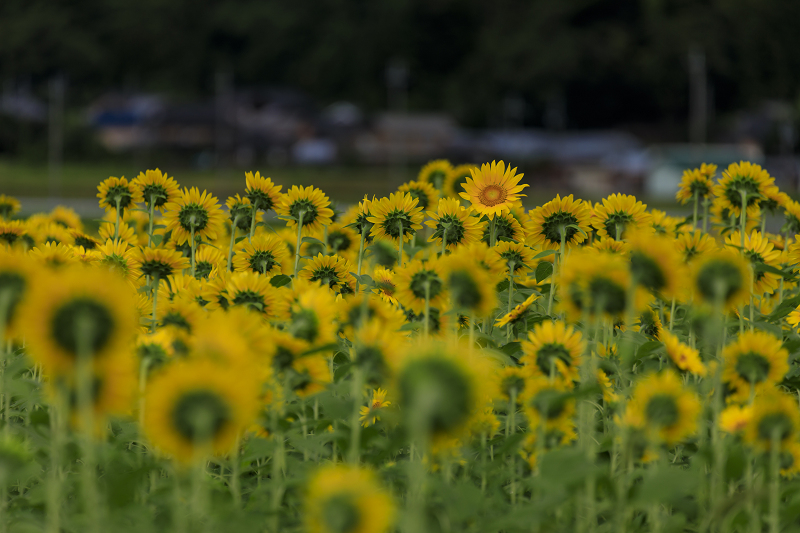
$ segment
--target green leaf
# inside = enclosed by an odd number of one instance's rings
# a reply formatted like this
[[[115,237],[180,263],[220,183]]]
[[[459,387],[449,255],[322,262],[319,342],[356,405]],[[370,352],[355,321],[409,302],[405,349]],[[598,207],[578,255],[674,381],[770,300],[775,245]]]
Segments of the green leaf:
[[[282,287],[291,283],[293,279],[287,275],[281,274],[276,275],[270,278],[270,284],[275,287]]]
[[[301,243],[318,244],[324,246],[324,244],[321,240],[311,237],[304,237],[301,239]]]
[[[155,247],[159,246],[162,242],[165,236],[161,235],[153,235],[152,238],[152,245]]]
[[[645,477],[640,486],[635,500],[637,504],[646,505],[674,501],[693,492],[699,481],[698,477],[695,472],[677,467],[661,467],[651,471]]]
[[[542,281],[552,275],[553,271],[553,264],[549,262],[541,262],[537,267],[535,271],[535,276],[537,283]]]
[[[544,257],[545,257],[556,254],[558,252],[555,250],[548,250],[541,252],[534,256],[534,259],[538,259]]]

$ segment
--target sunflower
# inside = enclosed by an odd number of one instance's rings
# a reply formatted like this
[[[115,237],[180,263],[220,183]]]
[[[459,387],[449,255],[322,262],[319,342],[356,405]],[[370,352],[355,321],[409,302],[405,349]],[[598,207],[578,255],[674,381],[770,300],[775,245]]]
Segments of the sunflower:
[[[19,312],[19,326],[28,343],[28,352],[33,359],[44,367],[46,372],[56,375],[70,373],[74,370],[79,357],[89,357],[98,364],[128,350],[138,325],[134,294],[131,288],[116,274],[103,269],[86,269],[73,267],[62,270],[56,278],[40,277],[37,283],[32,285]]]
[[[426,343],[408,347],[398,369],[393,388],[397,393],[397,400],[410,432],[428,434],[435,442],[443,439],[456,438],[468,432],[471,420],[481,412],[486,398],[496,397],[496,373],[490,360],[478,352],[461,347],[454,347],[451,342],[430,341]]]
[[[606,372],[601,369],[597,369],[596,374],[597,383],[601,389],[603,400],[606,404],[612,404],[619,401],[619,396],[615,391],[612,383]]]
[[[148,407],[144,417],[144,432],[155,447],[184,464],[200,461],[210,454],[223,455],[229,452],[242,432],[254,422],[258,411],[258,383],[235,368],[230,368],[208,360],[188,360],[172,364],[152,379],[147,388],[145,402]]]
[[[183,298],[176,298],[173,300],[159,301],[156,308],[158,323],[161,327],[170,327],[190,333],[195,333],[199,322],[205,311],[196,302]]]
[[[531,377],[530,367],[524,366],[506,366],[499,371],[497,376],[498,386],[498,399],[509,403],[509,408],[511,408],[510,402],[519,403],[519,396],[525,389],[527,380]]]
[[[789,200],[784,205],[784,215],[785,219],[782,231],[784,231],[791,235],[800,234],[800,202]]]
[[[656,234],[670,237],[674,237],[679,234],[684,224],[684,220],[674,217],[669,216],[663,211],[657,209],[653,209],[650,211],[651,219],[649,226]]]
[[[195,186],[190,189],[184,189],[175,200],[164,205],[166,211],[164,217],[166,225],[165,231],[172,231],[171,239],[178,245],[188,242],[191,236],[202,239],[213,240],[217,238],[217,232],[222,231],[224,216],[218,204],[217,198],[205,191],[201,193]]]
[[[744,249],[740,251],[750,262],[754,269],[753,286],[752,291],[754,296],[758,296],[775,291],[778,287],[780,276],[771,272],[758,271],[756,267],[761,263],[774,268],[780,268],[780,251],[775,249],[773,245],[758,231],[754,230],[744,237]],[[735,231],[726,238],[726,245],[736,248],[740,247],[741,235],[740,231]]]
[[[197,279],[207,279],[215,276],[218,272],[226,270],[226,259],[218,248],[211,246],[202,246],[197,249],[195,259],[195,275]]]
[[[590,315],[598,313],[614,320],[621,319],[626,310],[632,281],[625,260],[619,256],[600,252],[590,249],[575,249],[567,258],[561,271],[560,280],[561,305],[571,320],[577,321],[582,319],[584,311]],[[634,294],[633,308],[638,311],[647,307],[647,298],[642,288],[637,288]]]
[[[622,239],[626,230],[646,227],[650,223],[652,216],[646,211],[647,206],[633,196],[622,194],[612,194],[595,205],[592,215],[592,224],[599,237],[610,237],[616,240]]]
[[[124,211],[133,207],[137,203],[143,201],[140,190],[133,183],[129,183],[125,177],[109,177],[98,185],[98,190],[99,206],[108,211],[115,211],[118,209]]]
[[[337,255],[325,256],[320,253],[307,264],[299,273],[300,278],[319,283],[323,286],[327,287],[335,291],[342,291],[348,289],[348,284],[352,279],[352,275],[349,271],[353,270],[352,265],[345,259]]]
[[[790,479],[796,477],[800,472],[800,442],[795,441],[790,443],[781,450],[780,456],[780,475],[785,478]]]
[[[327,235],[320,235],[320,240],[324,240],[327,245],[328,253],[338,255],[351,261],[357,259],[359,247],[359,236],[351,227],[343,225],[339,223],[333,223],[328,228]]]
[[[11,218],[14,215],[19,212],[21,205],[19,201],[15,198],[8,196],[4,194],[0,194],[0,217],[7,220]]]
[[[700,168],[684,170],[678,192],[676,194],[676,198],[680,203],[684,205],[694,198],[701,199],[705,199],[709,197],[714,186],[712,177],[716,174],[717,166],[712,164],[710,165],[703,163]]]
[[[676,366],[682,371],[688,372],[700,376],[706,376],[707,370],[699,355],[699,351],[681,342],[679,338],[666,330],[662,330],[658,336],[659,340],[665,345],[667,354]]]
[[[59,205],[54,207],[48,216],[50,221],[57,224],[66,229],[83,230],[83,224],[81,219],[74,209]]]
[[[497,319],[495,326],[498,327],[502,327],[511,324],[512,326],[525,321],[528,317],[530,315],[531,307],[536,300],[540,297],[538,294],[531,294],[525,301],[515,306],[512,311]]]
[[[777,213],[779,209],[783,209],[792,199],[787,194],[783,192],[776,186],[772,185],[767,187],[760,205],[762,210],[773,215]]]
[[[31,288],[37,283],[45,283],[47,274],[41,271],[39,264],[29,257],[25,255],[4,250],[0,250],[0,326],[3,330],[3,335],[0,335],[0,342],[17,337],[18,311],[21,303],[27,300]]]
[[[327,358],[320,353],[316,353],[294,359],[289,370],[286,372],[285,376],[289,389],[301,398],[305,398],[318,393],[323,392],[332,379]]]
[[[266,276],[273,276],[281,273],[288,268],[291,261],[288,248],[285,243],[280,237],[270,234],[261,234],[248,241],[243,241],[234,256],[232,263],[235,271],[239,272],[244,271],[258,272]]]
[[[490,164],[483,164],[480,169],[470,169],[471,178],[467,178],[463,186],[464,192],[459,193],[460,197],[470,202],[474,210],[481,215],[486,215],[490,220],[500,213],[507,213],[513,204],[525,195],[520,193],[528,184],[518,185],[523,174],[516,174],[516,168],[506,167],[503,161],[498,162],[494,161]]]
[[[626,254],[629,250],[629,244],[625,241],[619,241],[607,236],[605,237],[599,237],[595,239],[590,248],[600,252],[612,254]]]
[[[372,276],[374,284],[373,292],[389,303],[396,304],[397,301],[394,295],[396,288],[394,280],[395,275],[393,271],[381,266],[376,266],[373,271]]]
[[[62,226],[53,222],[47,222],[33,226],[29,226],[29,231],[35,242],[42,243],[49,243],[71,245],[75,242],[70,231]]]
[[[383,488],[372,471],[355,466],[333,466],[321,467],[310,480],[307,488],[304,505],[305,530],[311,533],[387,533],[392,529],[396,513],[394,504],[388,491]]]
[[[703,254],[717,249],[717,245],[713,238],[708,234],[697,230],[680,234],[675,241],[675,247],[682,256],[684,263],[689,263]]]
[[[525,364],[533,374],[552,378],[557,374],[570,381],[576,381],[583,354],[586,349],[586,344],[580,331],[575,330],[572,326],[560,321],[546,321],[536,325],[528,334],[528,339],[521,343],[523,355],[520,359],[520,363]]]
[[[243,231],[249,230],[251,224],[252,212],[252,205],[247,197],[242,198],[238,193],[234,196],[229,197],[226,201],[226,205],[229,211],[229,218],[232,225],[235,224],[236,229]]]
[[[330,200],[322,191],[311,186],[305,187],[292,186],[281,199],[275,208],[279,216],[286,217],[287,228],[297,228],[299,222],[302,229],[302,234],[306,235],[310,233],[321,231],[322,227],[330,224],[334,213],[330,206]]]
[[[140,360],[148,360],[148,368],[156,368],[173,359],[176,355],[175,344],[176,337],[170,329],[161,329],[154,333],[140,333],[135,341],[134,348],[135,353]]]
[[[623,419],[629,426],[645,431],[651,439],[662,441],[669,446],[676,444],[694,434],[697,428],[697,420],[702,408],[701,403],[696,393],[684,387],[679,376],[671,371],[665,371],[658,374],[652,374],[639,380],[634,388]]]
[[[297,295],[290,308],[290,323],[287,329],[294,337],[301,339],[313,345],[323,345],[335,341],[338,326],[336,322],[336,308],[333,293],[327,288],[314,284],[294,282],[293,287]]]
[[[173,250],[161,248],[149,248],[143,247],[136,251],[135,258],[139,261],[142,274],[158,279],[164,279],[173,274],[189,268],[189,260],[179,252]]]
[[[360,409],[360,415],[359,419],[363,427],[367,427],[370,425],[374,425],[380,419],[379,412],[386,407],[391,405],[392,401],[386,401],[387,391],[379,388],[372,391],[372,400],[370,401],[368,406],[362,406]]]
[[[495,242],[523,242],[525,235],[523,227],[511,212],[497,214],[493,220]],[[481,241],[488,245],[490,244],[492,235],[492,224],[488,224],[481,222],[482,232]]]
[[[122,278],[127,280],[134,288],[139,286],[142,276],[141,265],[135,248],[130,247],[130,245],[123,241],[119,241],[115,242],[109,239],[103,245],[99,246],[91,252],[92,264],[98,267],[104,267],[121,275]]]
[[[377,319],[372,319],[365,323],[354,335],[352,355],[353,362],[365,371],[366,378],[368,383],[381,383],[397,368],[405,348],[405,339],[404,334],[398,332],[390,327],[386,327],[382,321]]]
[[[429,262],[423,262],[419,260],[414,260],[395,272],[395,297],[400,304],[416,313],[422,313],[425,308],[426,296],[430,306],[439,308],[443,305],[447,297],[447,288],[440,263],[435,261]]]
[[[512,271],[515,273],[520,270],[529,270],[534,268],[534,253],[532,249],[520,243],[505,241],[498,243],[492,250],[500,259],[506,267],[506,272]]]
[[[337,302],[337,307],[340,324],[344,335],[352,341],[358,334],[358,330],[365,325],[374,321],[378,322],[382,328],[392,332],[399,330],[405,322],[405,316],[399,308],[380,298],[370,298],[366,292],[363,297],[358,296],[342,299]]]
[[[718,421],[719,427],[724,431],[731,434],[737,434],[742,432],[750,422],[753,412],[753,405],[743,406],[732,405],[725,408],[720,414]]]
[[[124,221],[119,222],[119,229],[117,232],[117,225],[112,221],[104,220],[100,225],[98,233],[101,243],[109,239],[114,240],[122,240],[133,246],[138,245],[138,240],[135,229]],[[109,218],[107,215],[105,218]]]
[[[519,398],[532,432],[532,437],[534,441],[539,433],[543,433],[547,437],[551,435],[561,435],[556,439],[564,444],[576,438],[574,417],[576,410],[574,397],[571,393],[571,384],[562,379],[550,380],[540,375],[531,375],[526,382],[525,389]]]
[[[734,214],[729,208],[725,206],[723,200],[719,198],[715,198],[710,209],[712,223],[717,227],[720,235],[724,235],[736,230],[741,229],[741,224],[740,217]],[[761,218],[761,211],[759,205],[755,205],[747,206],[746,215],[746,233],[755,229],[759,226],[759,222]]]
[[[652,338],[658,338],[663,330],[663,325],[657,313],[651,308],[646,308],[638,315],[638,321],[634,326],[634,330],[642,333]]]
[[[23,236],[27,233],[22,221],[17,220],[9,221],[2,220],[0,223],[0,240],[9,246],[13,246],[15,244],[23,241]]]
[[[736,309],[748,301],[752,272],[747,260],[740,255],[729,250],[719,250],[706,253],[694,262],[690,278],[692,289],[696,298],[706,303],[730,309]]]
[[[798,411],[797,399],[793,396],[784,393],[773,387],[764,390],[762,394],[756,397],[753,403],[751,417],[745,429],[744,436],[745,441],[758,449],[766,451],[772,449],[773,439],[777,440],[780,448],[785,449],[795,441],[800,427],[800,411]]]
[[[560,249],[562,238],[567,249],[580,244],[585,241],[590,231],[591,208],[582,199],[574,200],[572,195],[562,198],[558,194],[556,198],[537,208],[530,213],[531,218],[527,233],[527,244],[540,246],[544,249],[556,250]]]
[[[450,296],[450,304],[454,309],[469,313],[472,317],[486,317],[499,305],[495,288],[499,280],[481,268],[473,261],[465,262],[459,257],[451,256],[444,256],[440,261],[441,274],[446,290]]]
[[[245,172],[246,182],[245,195],[253,209],[252,213],[255,217],[255,213],[260,210],[266,212],[272,209],[276,209],[281,199],[280,192],[283,186],[274,184],[270,177],[262,177],[257,170],[255,173],[249,172]]]
[[[633,280],[655,295],[660,296],[669,300],[676,297],[683,288],[683,265],[679,252],[675,249],[672,238],[656,235],[643,231],[632,232],[628,240],[630,247],[630,269]]]
[[[463,164],[454,167],[446,174],[442,192],[449,197],[458,199],[461,192],[464,192],[464,185],[466,182],[467,178],[471,177],[471,170],[477,170],[477,166],[470,164]]]
[[[758,207],[766,195],[767,189],[774,184],[774,180],[765,169],[756,164],[743,161],[739,163],[733,163],[723,172],[723,176],[714,187],[712,191],[716,199],[720,206],[729,210],[732,216],[740,217],[744,195],[748,211],[751,206]]]
[[[417,231],[422,228],[421,223],[424,217],[422,210],[418,205],[418,200],[406,193],[399,192],[391,194],[388,198],[383,198],[371,204],[371,216],[366,219],[373,224],[371,231],[372,238],[390,238],[396,243],[401,236],[405,240],[410,240]]]
[[[452,169],[452,164],[447,160],[440,159],[442,160],[435,160],[428,163],[422,168],[416,181],[424,183],[428,183],[440,191],[442,190],[447,176]]]
[[[288,303],[286,290],[282,288],[277,288],[271,284],[268,278],[252,271],[235,272],[228,278],[226,289],[229,305],[234,306],[240,305],[262,314],[266,319],[283,319],[287,317]]]
[[[411,181],[401,185],[396,192],[401,193],[408,194],[413,198],[418,200],[418,206],[423,210],[431,208],[436,204],[439,198],[438,189],[442,187],[436,187],[429,182]]]
[[[140,196],[145,203],[148,209],[157,209],[162,210],[166,204],[175,201],[180,193],[180,188],[178,184],[174,179],[156,168],[155,170],[147,170],[141,173],[132,181],[131,185],[139,191]]]
[[[41,264],[54,269],[76,264],[78,260],[75,254],[75,250],[70,246],[59,243],[51,243],[49,242],[41,246],[30,249],[29,255]]]
[[[261,359],[260,364],[271,368],[275,375],[282,375],[291,367],[295,360],[300,357],[310,349],[310,344],[304,340],[295,337],[286,331],[270,327],[264,329],[265,338],[266,342],[263,350],[257,352],[258,357]]]
[[[71,230],[70,233],[73,239],[74,245],[77,247],[83,247],[86,251],[91,251],[95,249],[99,246],[98,240],[91,236],[82,232],[75,230]]]
[[[756,330],[741,333],[735,342],[728,344],[722,352],[723,367],[722,374],[722,379],[733,392],[730,397],[731,401],[748,401],[752,395],[773,387],[782,380],[789,370],[788,353],[782,346],[782,341],[766,332]]]
[[[427,241],[441,244],[446,243],[447,249],[452,250],[459,246],[471,244],[480,240],[482,223],[474,216],[471,208],[467,209],[463,208],[457,199],[451,198],[441,198],[438,203],[437,211],[427,211],[428,216],[432,218],[425,224],[434,229],[433,233]]]

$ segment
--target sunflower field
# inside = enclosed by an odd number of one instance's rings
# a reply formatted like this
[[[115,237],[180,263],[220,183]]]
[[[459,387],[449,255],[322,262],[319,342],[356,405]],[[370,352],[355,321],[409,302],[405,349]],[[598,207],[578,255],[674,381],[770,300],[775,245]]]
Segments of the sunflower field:
[[[676,197],[692,212],[686,219],[669,216],[626,194],[613,194],[597,203],[559,196],[539,207],[523,208],[523,176],[502,162],[456,166],[439,159],[388,197],[365,199],[341,213],[315,186],[284,188],[258,173],[246,173],[243,192],[226,200],[226,210],[210,192],[183,187],[158,169],[100,182],[97,196],[106,213],[95,233],[67,206],[20,220],[18,200],[0,194],[0,508],[0,532],[241,531],[339,533],[540,532],[800,532],[800,204],[778,189],[768,171],[748,162],[686,170]],[[766,215],[785,217],[779,234],[766,233]]]

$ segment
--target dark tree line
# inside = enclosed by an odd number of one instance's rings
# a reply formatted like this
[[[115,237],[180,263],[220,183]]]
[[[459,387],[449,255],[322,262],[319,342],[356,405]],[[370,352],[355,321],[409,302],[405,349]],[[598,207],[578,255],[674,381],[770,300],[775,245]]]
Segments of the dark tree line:
[[[28,81],[40,90],[55,72],[68,76],[72,101],[85,102],[109,88],[164,91],[182,98],[214,94],[214,71],[230,72],[237,85],[287,85],[302,89],[323,103],[341,99],[353,100],[372,110],[386,107],[385,69],[389,61],[401,60],[409,66],[409,106],[413,109],[445,109],[455,114],[464,124],[485,124],[501,113],[503,99],[512,94],[528,102],[527,123],[539,123],[549,102],[564,102],[570,126],[587,127],[631,121],[653,121],[685,116],[688,103],[687,53],[692,49],[704,50],[719,112],[747,105],[764,98],[797,99],[800,87],[800,2],[794,0],[243,0],[0,0],[0,81]]]

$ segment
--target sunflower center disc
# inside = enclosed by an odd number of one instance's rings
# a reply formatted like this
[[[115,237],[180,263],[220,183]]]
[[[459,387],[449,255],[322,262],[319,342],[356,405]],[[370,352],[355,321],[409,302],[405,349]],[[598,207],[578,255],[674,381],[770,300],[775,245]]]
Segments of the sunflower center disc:
[[[322,518],[327,530],[333,533],[349,533],[357,530],[361,522],[359,509],[349,496],[345,495],[337,495],[325,501],[322,510]]]
[[[662,427],[668,427],[673,425],[679,420],[679,411],[674,397],[667,394],[657,394],[652,397],[647,404],[646,409],[646,414],[648,421],[654,425]]]
[[[183,395],[174,406],[172,414],[172,420],[177,432],[187,440],[196,443],[203,443],[213,439],[230,419],[230,415],[228,407],[219,396],[210,391],[195,391]]]
[[[492,184],[487,186],[481,191],[479,199],[481,204],[491,207],[505,202],[507,197],[507,193],[505,189],[497,185]]]
[[[97,302],[86,298],[79,298],[68,302],[57,310],[53,316],[52,329],[53,338],[57,344],[70,354],[77,356],[80,349],[87,349],[92,355],[102,350],[111,338],[114,328],[114,321],[109,309]],[[85,323],[88,327],[78,327]]]
[[[767,377],[771,366],[769,361],[761,354],[754,352],[748,352],[739,357],[735,367],[737,374],[747,381],[752,384],[763,382]]]

